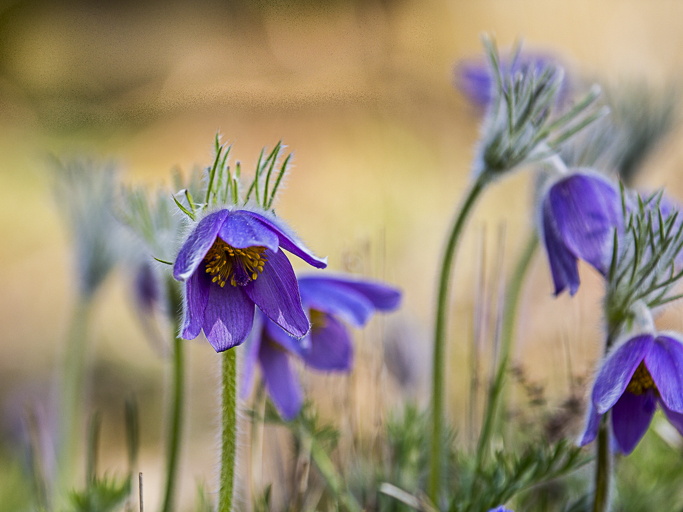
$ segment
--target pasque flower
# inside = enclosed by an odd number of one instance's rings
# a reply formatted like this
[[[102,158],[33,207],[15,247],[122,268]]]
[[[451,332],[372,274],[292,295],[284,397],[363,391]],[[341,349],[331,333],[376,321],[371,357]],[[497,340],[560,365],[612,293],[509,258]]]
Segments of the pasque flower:
[[[300,338],[306,335],[310,326],[302,307],[297,281],[290,262],[281,249],[285,249],[318,269],[326,267],[326,260],[315,257],[284,223],[270,213],[243,209],[222,209],[208,214],[197,223],[180,250],[173,267],[173,275],[177,280],[186,281],[181,336],[186,339],[194,339],[203,330],[208,340],[218,353],[242,343],[252,328],[255,304],[271,320],[294,337]]]
[[[482,59],[469,59],[459,62],[455,69],[454,84],[467,98],[475,107],[486,108],[494,98],[495,79],[491,67]],[[500,61],[502,75],[514,75],[520,72],[532,71],[538,74],[547,66],[555,63],[555,59],[547,55],[523,53],[511,62],[508,58]],[[565,81],[558,97],[558,102],[566,96],[567,86]]]
[[[590,409],[587,426],[580,443],[582,446],[591,442],[596,438],[601,416],[611,412],[611,420],[614,437],[619,448],[625,454],[631,453],[647,430],[658,403],[667,417],[677,430],[683,434],[683,345],[678,335],[670,333],[661,333],[656,335],[650,334],[635,335],[613,350],[608,356],[598,374],[592,390]]]
[[[343,322],[359,327],[364,326],[376,311],[392,311],[400,305],[401,293],[395,288],[376,282],[339,277],[311,277],[299,278],[302,303],[309,316],[312,326],[310,333],[301,340],[294,339],[274,323],[259,315],[252,335],[245,363],[244,392],[248,392],[257,359],[261,367],[266,387],[273,402],[284,419],[291,420],[299,411],[303,402],[303,391],[289,360],[290,354],[299,357],[308,367],[322,371],[347,372],[351,370],[353,359],[353,348],[350,334]]]
[[[580,283],[577,260],[581,259],[589,263],[605,276],[609,269],[614,230],[623,228],[623,214],[620,194],[610,182],[598,175],[585,170],[578,170],[551,185],[541,202],[541,235],[545,245],[551,269],[556,296],[568,287],[572,295],[577,291]]]

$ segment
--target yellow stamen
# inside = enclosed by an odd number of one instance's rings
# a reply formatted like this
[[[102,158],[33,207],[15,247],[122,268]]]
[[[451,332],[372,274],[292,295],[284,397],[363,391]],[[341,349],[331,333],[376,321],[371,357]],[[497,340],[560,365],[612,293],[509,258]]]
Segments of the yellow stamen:
[[[652,377],[645,365],[644,362],[641,362],[634,373],[626,389],[629,392],[635,395],[642,395],[649,389],[653,388],[657,390],[656,386]]]
[[[309,315],[310,313],[310,318],[312,330],[320,330],[325,328],[327,324],[327,315],[323,312],[315,309],[311,309]]]
[[[233,286],[244,286],[249,282],[257,279],[259,273],[263,272],[264,266],[268,259],[265,253],[265,247],[255,246],[242,249],[235,248],[225,243],[222,239],[217,237],[213,245],[204,258],[206,265],[206,273],[212,276],[212,282],[224,287],[228,281]]]

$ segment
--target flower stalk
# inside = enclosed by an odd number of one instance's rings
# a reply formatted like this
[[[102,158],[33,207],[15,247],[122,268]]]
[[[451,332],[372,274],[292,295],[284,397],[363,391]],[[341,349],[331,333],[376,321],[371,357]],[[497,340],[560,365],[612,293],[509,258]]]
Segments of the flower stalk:
[[[173,340],[172,365],[171,399],[168,423],[166,483],[164,494],[162,512],[170,512],[174,509],[176,495],[175,490],[177,485],[181,443],[183,427],[185,376],[184,349],[184,341],[178,336],[182,323],[181,300],[179,296],[176,283],[170,281],[168,285],[170,300],[170,310],[173,319],[171,336]]]
[[[612,444],[610,422],[610,415],[604,415],[601,419],[596,441],[596,450],[595,491],[592,512],[607,512],[609,509],[609,497],[613,466],[612,461],[612,452],[611,448]],[[605,356],[609,351],[616,340],[621,326],[613,324],[609,324],[608,331],[604,352]]]
[[[518,310],[519,300],[524,281],[534,255],[539,244],[538,236],[534,230],[529,238],[523,252],[518,261],[506,291],[500,341],[500,355],[494,380],[489,390],[486,412],[477,447],[476,465],[480,470],[487,457],[491,438],[497,422],[504,385],[514,338],[515,322]]]
[[[70,477],[73,473],[77,440],[81,438],[77,426],[82,412],[83,392],[87,346],[87,330],[92,310],[92,300],[87,296],[82,296],[76,304],[69,333],[63,366],[60,420],[60,453],[59,490],[63,491],[71,485]]]
[[[593,508],[593,512],[605,512],[609,510],[609,493],[612,468],[612,457],[610,447],[610,437],[609,416],[605,414],[602,418],[597,436],[596,455],[595,490]]]
[[[468,217],[474,205],[489,181],[489,176],[488,172],[481,172],[466,195],[449,236],[442,261],[439,282],[435,320],[431,406],[432,414],[432,433],[430,455],[430,472],[428,492],[430,499],[436,503],[439,497],[442,478],[443,464],[443,434],[445,387],[446,341],[449,291],[450,287],[451,273],[455,258],[457,245]]]
[[[222,416],[221,423],[222,427],[221,434],[221,461],[218,512],[232,512],[233,505],[237,428],[237,359],[235,350],[226,350],[221,354],[222,376],[222,395],[221,412]]]

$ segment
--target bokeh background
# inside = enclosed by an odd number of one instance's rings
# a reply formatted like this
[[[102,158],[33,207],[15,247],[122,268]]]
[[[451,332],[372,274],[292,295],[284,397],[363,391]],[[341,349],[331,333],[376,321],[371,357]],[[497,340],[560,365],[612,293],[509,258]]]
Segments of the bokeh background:
[[[495,0],[472,2],[450,0],[276,1],[102,2],[0,1],[0,403],[0,480],[13,478],[20,418],[31,404],[46,399],[54,382],[76,294],[70,240],[51,195],[48,155],[117,161],[125,183],[168,184],[173,167],[185,172],[212,162],[213,135],[219,130],[247,171],[253,169],[260,149],[282,140],[294,153],[294,166],[277,208],[316,253],[329,256],[330,268],[385,279],[406,293],[401,311],[376,321],[356,338],[358,359],[352,376],[306,376],[305,382],[324,417],[355,437],[377,435],[387,413],[410,399],[425,405],[430,363],[430,327],[437,270],[444,234],[468,180],[480,115],[453,86],[454,67],[460,59],[481,56],[480,34],[488,31],[506,49],[522,36],[526,47],[558,56],[572,75],[587,81],[646,83],[656,88],[679,83],[683,74],[683,2]],[[142,335],[130,296],[131,276],[120,268],[99,293],[91,333],[91,404],[104,411],[102,467],[124,470],[123,400],[134,393],[141,402],[142,438],[140,469],[145,475],[146,507],[158,504],[163,465],[164,362]],[[479,342],[481,378],[486,379],[496,307],[497,284],[510,268],[534,224],[530,175],[521,171],[492,187],[477,209],[461,246],[455,278],[449,369],[449,416],[463,433],[476,422],[467,414],[476,301],[491,298]],[[599,316],[601,281],[589,267],[580,268],[584,284],[575,299],[553,298],[547,262],[538,254],[525,290],[515,360],[526,380],[543,388],[550,406],[563,400],[592,371],[602,334]],[[218,358],[204,339],[188,342],[190,368],[181,504],[191,506],[198,481],[212,489],[217,461]],[[649,162],[639,185],[649,189],[665,185],[673,196],[683,197],[683,133],[675,131]],[[288,469],[288,438],[275,430],[266,440],[264,481]],[[658,325],[683,330],[680,308],[673,307]],[[513,390],[513,396],[523,405],[523,392]]]

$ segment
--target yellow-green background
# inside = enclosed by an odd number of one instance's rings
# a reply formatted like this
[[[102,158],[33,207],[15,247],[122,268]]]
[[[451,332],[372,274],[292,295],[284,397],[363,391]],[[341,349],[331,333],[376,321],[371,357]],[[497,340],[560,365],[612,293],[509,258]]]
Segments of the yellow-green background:
[[[522,36],[527,47],[557,54],[571,73],[618,82],[640,79],[658,87],[679,80],[683,67],[683,3],[675,1],[414,1],[244,2],[106,2],[102,3],[2,2],[0,11],[0,425],[7,440],[23,406],[50,393],[75,296],[69,240],[50,195],[45,154],[117,159],[128,183],[167,183],[170,169],[211,163],[213,134],[219,129],[246,170],[252,169],[261,147],[282,140],[294,151],[294,166],[277,208],[316,253],[329,256],[330,268],[386,279],[406,293],[401,311],[373,325],[356,339],[359,359],[354,377],[305,377],[326,418],[343,427],[377,434],[386,409],[398,406],[410,394],[425,402],[429,368],[429,337],[437,266],[443,238],[467,181],[478,129],[477,114],[452,86],[454,63],[481,53],[480,34],[494,34],[503,49]],[[130,278],[123,269],[107,282],[99,296],[91,332],[94,405],[104,408],[103,466],[122,472],[125,459],[120,411],[124,397],[136,392],[142,403],[143,441],[140,469],[145,474],[147,507],[156,507],[161,479],[164,364],[143,337],[129,299]],[[581,266],[583,285],[577,297],[552,299],[548,265],[541,254],[535,260],[522,305],[515,360],[557,400],[569,393],[568,358],[574,374],[590,376],[601,341],[599,277],[588,266]],[[520,172],[492,186],[472,218],[459,255],[455,281],[449,365],[450,416],[457,427],[466,428],[467,359],[473,331],[474,284],[480,272],[478,240],[486,239],[487,275],[495,277],[498,254],[504,250],[504,267],[510,268],[534,222],[529,203],[529,174]],[[184,505],[192,503],[197,480],[213,485],[217,459],[216,420],[218,357],[202,338],[188,343],[191,368],[188,387],[187,440],[184,448],[181,493]],[[642,187],[668,186],[672,195],[683,194],[681,136],[677,131],[648,164]],[[400,333],[421,380],[416,389],[401,393],[380,361],[381,345],[383,335]],[[266,445],[273,463],[264,478],[289,467],[288,453],[271,440]],[[680,308],[673,307],[659,322],[662,327],[681,329]],[[498,243],[501,225],[505,231],[504,249]],[[482,351],[490,353],[490,331]]]

